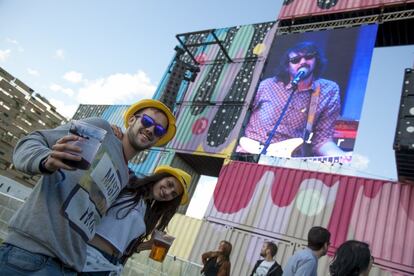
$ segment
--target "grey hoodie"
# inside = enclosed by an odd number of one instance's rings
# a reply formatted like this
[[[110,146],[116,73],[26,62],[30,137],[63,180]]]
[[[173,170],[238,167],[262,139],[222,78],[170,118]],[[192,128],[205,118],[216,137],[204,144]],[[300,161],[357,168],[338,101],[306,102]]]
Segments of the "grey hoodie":
[[[86,243],[95,235],[95,227],[119,193],[128,181],[128,166],[123,154],[122,143],[113,133],[108,122],[99,118],[90,118],[83,121],[101,128],[105,129],[107,133],[97,154],[89,169],[72,171],[60,170],[48,175],[42,176],[25,203],[12,218],[9,223],[9,234],[5,242],[25,249],[29,251],[55,257],[76,270],[81,271],[86,258]],[[36,131],[21,139],[15,147],[13,161],[17,169],[29,174],[40,174],[39,165],[42,159],[47,156],[58,139],[68,134],[70,124],[66,124],[55,129]]]

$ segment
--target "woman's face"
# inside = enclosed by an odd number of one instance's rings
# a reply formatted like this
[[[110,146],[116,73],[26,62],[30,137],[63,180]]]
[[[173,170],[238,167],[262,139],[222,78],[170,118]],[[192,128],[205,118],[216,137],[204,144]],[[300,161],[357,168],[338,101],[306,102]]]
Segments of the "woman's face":
[[[226,246],[224,242],[220,242],[219,244],[218,251],[223,252],[225,250],[225,246]]]
[[[154,184],[152,191],[152,195],[154,200],[159,201],[168,201],[172,200],[182,194],[184,190],[183,189],[182,185],[180,183],[176,178],[172,176],[167,176],[169,177],[165,177]]]

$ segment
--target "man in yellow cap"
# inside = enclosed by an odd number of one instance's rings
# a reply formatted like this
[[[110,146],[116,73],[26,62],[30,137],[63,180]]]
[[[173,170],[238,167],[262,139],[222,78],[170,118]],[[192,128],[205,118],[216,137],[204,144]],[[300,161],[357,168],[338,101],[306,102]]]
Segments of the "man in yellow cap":
[[[166,144],[173,138],[176,132],[175,118],[167,106],[157,100],[143,100],[133,105],[131,105],[124,115],[124,123],[126,130],[126,136],[122,138],[125,155],[128,160],[135,156],[137,152],[151,147],[152,146],[161,146]]]
[[[9,234],[4,243],[0,248],[0,275],[74,275],[83,267],[86,257],[86,243],[94,236],[96,227],[121,190],[127,185],[129,177],[127,161],[135,156],[139,151],[155,146],[161,146],[169,142],[174,136],[176,131],[175,118],[169,108],[159,101],[147,99],[131,105],[124,115],[126,134],[120,141],[114,134],[109,123],[101,118],[89,118],[72,122],[54,129],[36,131],[22,138],[15,147],[13,159],[16,168],[28,174],[43,174],[25,203],[9,222]]]

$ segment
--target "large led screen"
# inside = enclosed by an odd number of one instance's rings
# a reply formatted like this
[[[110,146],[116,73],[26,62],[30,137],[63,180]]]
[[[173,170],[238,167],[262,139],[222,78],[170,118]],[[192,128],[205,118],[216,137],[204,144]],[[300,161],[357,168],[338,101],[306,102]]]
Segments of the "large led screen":
[[[250,114],[246,120],[236,149],[239,153],[262,154],[279,157],[300,158],[314,158],[336,160],[332,162],[346,162],[351,160],[360,117],[377,29],[377,25],[369,25],[360,27],[276,36],[269,53],[255,96],[250,105]]]

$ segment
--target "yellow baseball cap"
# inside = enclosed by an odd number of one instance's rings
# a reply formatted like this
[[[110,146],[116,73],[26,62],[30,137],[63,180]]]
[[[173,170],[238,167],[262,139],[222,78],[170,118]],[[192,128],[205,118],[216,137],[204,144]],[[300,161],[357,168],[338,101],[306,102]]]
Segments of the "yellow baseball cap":
[[[145,99],[140,101],[139,101],[134,104],[132,104],[124,114],[124,122],[125,128],[128,128],[128,119],[140,110],[147,108],[155,108],[162,111],[167,117],[168,121],[168,126],[166,134],[163,136],[161,138],[154,146],[162,146],[166,144],[175,136],[176,130],[176,118],[168,107],[163,103],[157,100],[149,99]]]
[[[167,173],[173,176],[179,181],[183,188],[183,195],[180,204],[181,205],[188,203],[188,189],[191,183],[191,176],[186,172],[180,169],[172,167],[165,165],[161,165],[163,166],[159,166],[155,169],[154,173]]]

